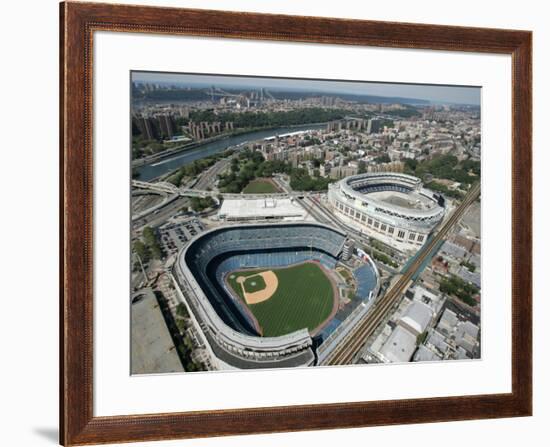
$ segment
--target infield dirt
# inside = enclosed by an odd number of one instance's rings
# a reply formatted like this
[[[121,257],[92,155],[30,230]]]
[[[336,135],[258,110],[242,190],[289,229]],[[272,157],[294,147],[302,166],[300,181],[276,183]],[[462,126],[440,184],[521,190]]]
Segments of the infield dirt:
[[[237,276],[236,281],[240,285],[245,302],[249,305],[263,302],[271,298],[277,289],[278,285],[278,277],[273,271],[270,270],[261,272],[256,275],[247,277],[243,276]],[[245,286],[246,282],[257,277],[258,276],[262,277],[265,286],[263,289],[251,292],[247,292]]]

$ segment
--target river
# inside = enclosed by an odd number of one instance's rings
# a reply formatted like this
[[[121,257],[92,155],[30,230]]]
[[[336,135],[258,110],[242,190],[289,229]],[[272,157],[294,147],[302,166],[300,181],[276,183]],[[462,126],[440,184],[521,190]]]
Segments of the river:
[[[242,134],[207,143],[201,146],[181,153],[172,157],[135,168],[138,174],[137,179],[144,181],[149,181],[161,176],[201,158],[203,158],[226,150],[234,146],[271,137],[300,131],[325,128],[325,124],[305,124],[307,125],[291,126],[258,131]]]

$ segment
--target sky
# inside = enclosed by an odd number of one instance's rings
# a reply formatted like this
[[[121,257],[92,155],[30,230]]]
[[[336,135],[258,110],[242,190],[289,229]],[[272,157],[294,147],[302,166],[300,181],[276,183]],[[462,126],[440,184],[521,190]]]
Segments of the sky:
[[[271,78],[236,76],[147,72],[132,72],[132,81],[137,82],[182,84],[182,86],[197,87],[208,87],[213,86],[225,88],[263,88],[275,90],[286,90],[315,91],[329,93],[352,94],[359,94],[390,97],[399,97],[428,100],[435,103],[466,104],[479,105],[481,97],[481,87],[397,83],[361,82],[293,79],[287,78]]]

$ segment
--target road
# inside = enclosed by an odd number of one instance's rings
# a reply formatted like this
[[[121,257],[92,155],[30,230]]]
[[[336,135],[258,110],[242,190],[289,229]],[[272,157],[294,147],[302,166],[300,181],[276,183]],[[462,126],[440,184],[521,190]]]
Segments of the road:
[[[157,226],[165,221],[180,210],[183,206],[189,206],[190,202],[188,198],[184,197],[180,197],[174,201],[165,205],[155,210],[151,209],[151,212],[133,222],[133,226],[137,229],[146,225],[153,226]],[[209,188],[213,187],[219,173],[224,172],[230,161],[230,157],[219,161],[209,169],[201,175],[198,181],[191,187],[198,190],[206,190]]]
[[[373,333],[389,310],[397,303],[409,286],[413,276],[430,254],[432,250],[447,234],[461,218],[470,205],[476,200],[480,193],[480,183],[473,184],[462,202],[448,219],[442,223],[441,227],[427,243],[421,249],[416,259],[403,274],[393,285],[374,305],[372,309],[365,317],[345,338],[339,345],[327,358],[323,364],[327,365],[337,365],[350,364],[369,337]]]
[[[345,224],[337,218],[331,210],[327,210],[320,202],[318,198],[309,196],[305,196],[303,200],[299,200],[299,202],[306,210],[310,214],[317,220],[322,223],[328,223],[338,228],[347,233],[349,237],[355,241],[356,243],[368,246],[370,245],[370,237]],[[381,241],[377,242],[387,248],[392,253],[396,252],[397,250]],[[398,259],[399,263],[405,259]]]
[[[133,231],[142,227],[147,226],[155,227],[163,223],[184,207],[189,205],[189,199],[184,197],[179,197],[158,210],[132,222]]]
[[[192,188],[199,190],[208,190],[208,188],[212,188],[214,185],[218,175],[222,173],[227,167],[231,161],[231,157],[227,157],[217,162],[210,168],[200,176],[199,180],[194,184]]]

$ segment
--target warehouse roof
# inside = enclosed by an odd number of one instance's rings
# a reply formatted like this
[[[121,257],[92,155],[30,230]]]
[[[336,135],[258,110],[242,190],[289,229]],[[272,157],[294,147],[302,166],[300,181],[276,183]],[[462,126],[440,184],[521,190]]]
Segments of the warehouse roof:
[[[408,362],[410,359],[416,348],[416,336],[400,326],[396,326],[394,330],[380,351],[385,358],[391,362],[396,363]]]
[[[261,199],[228,199],[224,200],[218,214],[219,217],[223,219],[234,218],[265,218],[269,217],[278,218],[306,218],[306,211],[292,199],[286,198],[263,198]]]
[[[135,295],[131,307],[131,374],[139,374],[178,372],[184,371],[156,297],[151,289],[147,287]]]
[[[417,333],[417,335],[425,331],[433,316],[431,308],[427,305],[419,301],[413,301],[409,306],[406,311],[405,315],[401,318],[401,322],[404,323],[407,328]]]

